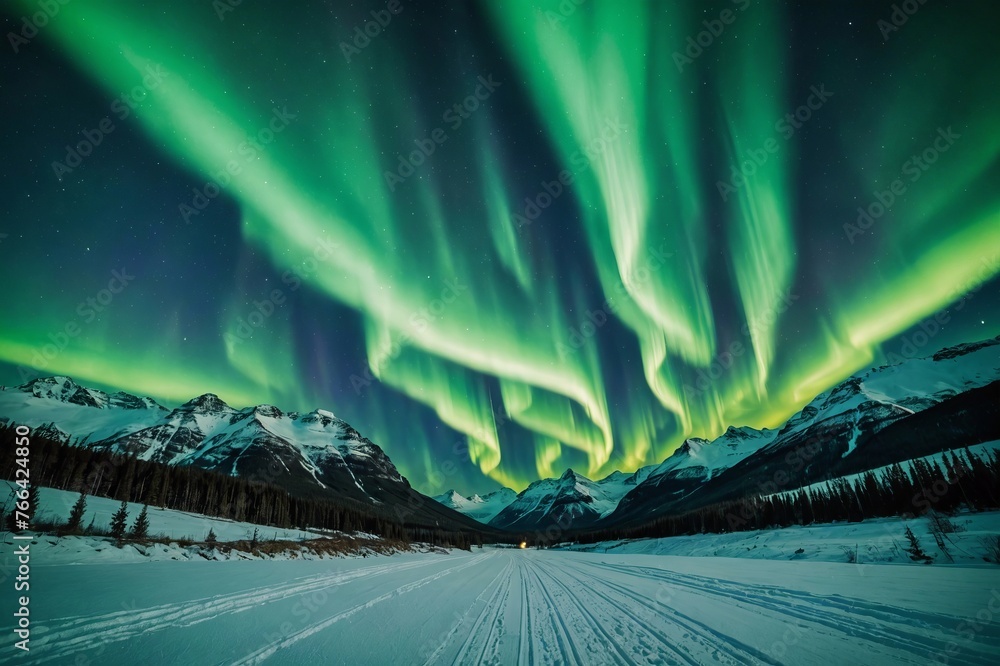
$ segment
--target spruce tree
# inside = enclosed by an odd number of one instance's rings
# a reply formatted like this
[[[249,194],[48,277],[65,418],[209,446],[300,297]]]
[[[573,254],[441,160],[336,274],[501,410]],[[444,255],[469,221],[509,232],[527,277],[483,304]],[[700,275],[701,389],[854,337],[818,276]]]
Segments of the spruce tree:
[[[149,523],[147,513],[148,505],[144,505],[142,510],[134,522],[131,533],[132,538],[138,540],[143,540],[148,537]]]
[[[127,529],[128,507],[126,501],[122,501],[118,511],[113,515],[110,528],[111,536],[120,544],[123,540],[126,534]]]
[[[86,508],[86,492],[82,490],[79,496],[71,511],[68,521],[65,527],[66,533],[75,533],[79,532],[81,527]]]
[[[211,528],[206,538],[206,543],[213,544],[217,542],[217,536],[215,533],[213,528]]]
[[[905,536],[910,545],[910,546],[907,550],[912,561],[922,561],[929,564],[933,559],[923,551],[916,536],[914,534],[908,525],[905,530]]]

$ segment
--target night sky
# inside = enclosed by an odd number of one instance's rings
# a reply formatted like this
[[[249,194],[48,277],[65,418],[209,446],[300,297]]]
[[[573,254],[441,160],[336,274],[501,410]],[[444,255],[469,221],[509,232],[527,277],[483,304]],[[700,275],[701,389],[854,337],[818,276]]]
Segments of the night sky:
[[[1000,41],[1000,3],[903,1],[911,16],[887,2],[635,2],[623,0],[443,2],[352,2],[125,2],[74,0],[49,19],[35,2],[4,2],[2,162],[0,384],[20,384],[36,376],[68,375],[85,385],[149,395],[170,407],[209,391],[238,407],[267,402],[286,410],[330,409],[381,445],[418,490],[481,492],[575,470],[593,477],[661,461],[688,436],[715,437],[732,424],[773,428],[819,393],[859,370],[1000,334]]]

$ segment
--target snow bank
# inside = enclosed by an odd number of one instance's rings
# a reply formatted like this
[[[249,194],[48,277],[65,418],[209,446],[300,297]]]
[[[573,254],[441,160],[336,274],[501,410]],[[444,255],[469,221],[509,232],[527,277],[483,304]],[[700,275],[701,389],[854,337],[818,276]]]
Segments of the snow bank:
[[[321,538],[330,534],[325,532],[285,529],[209,517],[195,513],[150,507],[148,513],[150,524],[149,534],[153,537],[202,541],[207,537],[209,530],[214,530],[219,541],[233,541],[251,538],[256,527],[259,531],[259,539],[303,540]],[[43,521],[65,521],[80,493],[40,487],[40,508],[35,517]],[[121,504],[118,500],[88,495],[86,510],[83,523],[85,527],[92,523],[95,527],[108,528],[112,517]],[[11,481],[0,481],[0,503],[9,507],[13,505],[11,498],[13,485]],[[128,503],[129,527],[143,507],[140,503]]]
[[[623,554],[636,554],[722,557],[769,560],[808,560],[822,562],[848,562],[847,551],[855,551],[860,564],[887,563],[912,563],[906,551],[909,545],[903,534],[908,525],[918,539],[923,550],[933,558],[935,564],[978,564],[991,567],[984,560],[987,550],[983,540],[1000,535],[1000,512],[978,513],[962,513],[948,518],[960,531],[944,535],[945,553],[936,545],[927,517],[909,519],[891,518],[867,520],[861,523],[836,523],[757,531],[720,534],[705,534],[652,539],[612,541],[566,546],[566,550]]]

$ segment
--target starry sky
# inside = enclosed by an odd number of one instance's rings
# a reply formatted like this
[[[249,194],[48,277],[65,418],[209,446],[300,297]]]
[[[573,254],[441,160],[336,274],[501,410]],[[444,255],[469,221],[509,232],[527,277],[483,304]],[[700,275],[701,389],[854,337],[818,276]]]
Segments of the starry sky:
[[[78,0],[45,17],[34,2],[4,2],[2,198],[0,202],[0,278],[6,286],[0,329],[0,383],[19,384],[35,376],[70,375],[82,384],[152,396],[169,407],[210,391],[237,407],[269,402],[285,410],[330,409],[381,445],[417,489],[429,493],[517,488],[570,467],[593,478],[661,461],[688,436],[715,437],[732,424],[773,428],[819,393],[859,370],[1000,334],[1000,97],[996,3],[933,1],[896,15],[891,2],[814,2],[581,0],[278,2]]]

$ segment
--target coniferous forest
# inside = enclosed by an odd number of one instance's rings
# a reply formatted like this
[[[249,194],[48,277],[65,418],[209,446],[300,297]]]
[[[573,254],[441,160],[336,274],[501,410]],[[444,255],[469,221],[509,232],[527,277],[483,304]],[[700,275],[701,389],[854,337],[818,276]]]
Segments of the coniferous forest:
[[[322,529],[349,532],[359,531],[378,535],[384,538],[466,548],[483,542],[484,534],[448,531],[431,526],[410,524],[389,512],[379,512],[377,508],[349,500],[293,497],[276,485],[229,476],[189,466],[176,466],[141,460],[134,457],[61,442],[34,432],[31,437],[30,480],[33,487],[45,487],[201,514],[208,516],[283,528]],[[0,426],[0,475],[7,479],[15,478],[15,431],[12,425]]]
[[[234,477],[189,466],[173,466],[61,442],[35,434],[31,446],[31,484],[239,521],[284,528],[304,528],[369,532],[386,538],[462,547],[497,540],[495,535],[446,531],[430,526],[408,524],[389,513],[354,501],[293,497],[276,485]],[[586,531],[552,529],[534,534],[528,541],[536,545],[571,540],[587,543],[609,540],[664,537],[705,533],[721,533],[845,521],[856,522],[879,517],[914,517],[933,511],[947,514],[962,509],[977,511],[1000,508],[1000,455],[994,452],[974,455],[966,448],[943,453],[940,462],[920,459],[857,475],[852,482],[842,477],[804,489],[769,495],[758,494],[636,524]],[[0,471],[6,479],[14,478],[14,428],[0,426]]]
[[[934,512],[947,514],[962,509],[980,511],[1000,508],[1000,456],[996,452],[974,455],[966,448],[943,453],[941,463],[920,459],[857,475],[853,482],[841,477],[810,488],[770,495],[754,495],[738,500],[719,503],[686,513],[666,516],[641,524],[591,531],[576,535],[574,539],[582,543],[624,539],[665,537],[703,533],[721,533],[845,521],[856,522],[879,517],[912,517]]]

